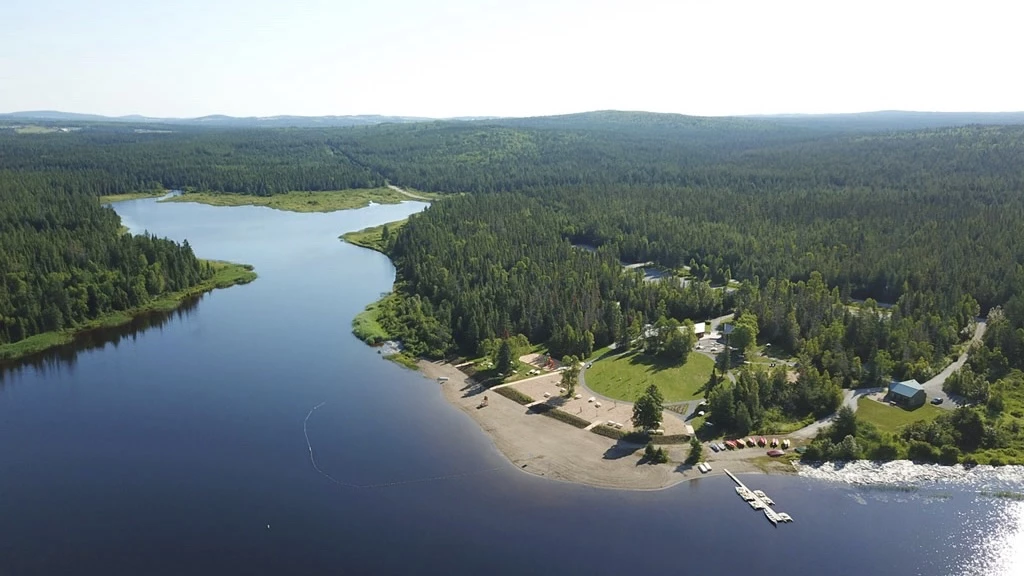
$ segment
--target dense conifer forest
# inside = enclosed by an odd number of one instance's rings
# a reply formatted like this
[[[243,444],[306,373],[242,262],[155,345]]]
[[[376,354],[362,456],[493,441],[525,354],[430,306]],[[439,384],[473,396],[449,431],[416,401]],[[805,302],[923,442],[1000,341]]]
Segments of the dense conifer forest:
[[[880,116],[863,125],[851,120],[714,119],[637,113],[600,112],[560,117],[306,129],[211,129],[161,124],[159,134],[135,127],[88,124],[70,133],[26,135],[0,130],[2,285],[0,338],[10,342],[195,281],[205,273],[188,250],[152,238],[119,236],[115,214],[95,204],[98,195],[158,188],[264,195],[291,191],[378,187],[386,182],[427,191],[453,194],[380,239],[397,266],[396,296],[379,305],[380,324],[415,354],[436,357],[479,354],[485,341],[521,334],[557,355],[584,356],[612,342],[630,342],[644,324],[698,321],[733,311],[749,320],[758,339],[800,360],[797,386],[783,387],[784,375],[742,374],[735,383],[714,378],[707,389],[724,426],[757,429],[835,410],[841,388],[883,384],[893,378],[930,378],[965,344],[977,317],[997,308],[981,350],[948,385],[976,401],[998,405],[1023,369],[1024,227],[1024,126],[974,125],[893,129]],[[670,273],[665,280],[651,281],[622,264],[650,261]]]
[[[74,181],[4,170],[0,172],[0,331],[0,345],[16,342],[40,333],[72,328],[108,313],[136,308],[161,295],[186,289],[210,277],[213,272],[196,259],[190,247],[146,235],[122,234],[119,217],[109,208],[101,207],[95,196],[77,189]]]

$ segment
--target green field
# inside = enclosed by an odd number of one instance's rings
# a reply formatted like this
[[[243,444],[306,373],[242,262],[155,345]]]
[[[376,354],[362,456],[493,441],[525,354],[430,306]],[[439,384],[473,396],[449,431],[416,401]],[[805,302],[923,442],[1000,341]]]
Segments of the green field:
[[[375,188],[333,191],[296,191],[268,196],[258,196],[226,193],[192,192],[166,199],[164,202],[194,202],[217,206],[263,206],[275,209],[296,212],[328,212],[361,208],[373,203],[384,204],[395,204],[412,199],[407,196],[388,188]]]
[[[404,219],[377,226],[368,228],[358,231],[345,233],[340,238],[349,243],[384,253],[385,247],[382,240],[382,231],[384,226],[388,226],[391,232],[395,232],[405,224],[408,220]]]
[[[47,134],[54,133],[58,131],[56,128],[33,125],[28,125],[24,126],[19,126],[14,129],[15,133],[20,134]]]
[[[713,360],[702,354],[692,352],[684,365],[670,363],[638,353],[616,354],[610,351],[599,357],[585,373],[587,387],[605,396],[630,401],[636,400],[650,384],[656,384],[661,391],[666,402],[673,402],[700,398],[703,386],[708,382],[713,366]]]
[[[915,410],[911,411],[881,403],[874,400],[861,397],[858,402],[857,419],[864,421],[871,422],[882,432],[896,433],[901,427],[914,422],[932,420],[942,414],[943,410],[932,405],[927,404]]]
[[[249,283],[257,277],[251,266],[218,261],[207,261],[214,267],[215,273],[211,279],[187,290],[166,294],[134,309],[109,313],[77,327],[56,331],[42,333],[17,342],[0,346],[0,360],[11,360],[41,352],[47,349],[69,343],[73,340],[76,333],[99,328],[113,327],[128,324],[134,317],[151,312],[169,311],[178,307],[184,299],[218,288],[225,288],[233,285]]]
[[[390,294],[379,300],[369,305],[352,320],[352,331],[355,336],[367,344],[374,345],[382,343],[390,337],[378,321],[378,317],[380,310],[380,306],[385,299],[394,297]]]
[[[122,194],[100,196],[99,199],[102,204],[114,203],[123,201],[150,198],[156,198],[167,194],[167,191],[159,190],[154,191],[126,193]]]

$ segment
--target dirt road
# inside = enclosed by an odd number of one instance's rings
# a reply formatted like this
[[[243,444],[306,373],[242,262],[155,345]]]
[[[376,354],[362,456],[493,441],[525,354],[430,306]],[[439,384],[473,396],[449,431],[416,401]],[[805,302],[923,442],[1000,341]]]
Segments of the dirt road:
[[[393,190],[410,198],[429,202],[431,199],[418,195],[409,192],[405,190],[391,184],[387,184],[387,187]]]

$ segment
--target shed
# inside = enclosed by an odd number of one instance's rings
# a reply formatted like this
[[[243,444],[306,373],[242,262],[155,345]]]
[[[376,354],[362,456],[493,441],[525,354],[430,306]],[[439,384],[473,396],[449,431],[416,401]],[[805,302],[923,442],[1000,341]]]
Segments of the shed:
[[[911,380],[891,383],[889,387],[889,399],[899,405],[911,409],[923,406],[926,400],[926,394],[921,384],[912,378]]]
[[[693,425],[686,424],[684,428],[684,433],[685,435],[690,437],[694,436],[695,432],[693,427],[691,426]]]
[[[694,323],[694,331],[695,335],[699,338],[703,338],[707,331],[707,326],[705,322]]]

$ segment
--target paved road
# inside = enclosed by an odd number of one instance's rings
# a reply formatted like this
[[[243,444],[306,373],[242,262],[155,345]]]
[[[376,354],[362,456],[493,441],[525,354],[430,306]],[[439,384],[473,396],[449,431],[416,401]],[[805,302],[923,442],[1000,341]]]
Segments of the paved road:
[[[815,437],[821,429],[831,424],[835,417],[835,413],[832,414],[796,431],[792,432],[788,436],[792,438],[801,439],[811,439]],[[861,397],[885,391],[885,388],[860,388],[862,389],[844,390],[843,399],[841,406],[846,406],[855,412],[858,408],[858,402]]]
[[[949,365],[938,374],[922,385],[930,399],[938,397],[944,399],[943,403],[937,406],[951,411],[966,402],[962,397],[952,397],[946,394],[942,389],[945,382],[952,373],[960,369],[966,362],[969,356],[968,351],[973,344],[981,341],[988,324],[983,320],[978,320],[971,340],[957,360]]]
[[[685,401],[664,403],[666,413],[673,417],[677,417],[685,422],[696,410],[701,401],[700,399]],[[624,400],[608,397],[596,392],[587,386],[585,377],[586,367],[585,363],[580,369],[578,380],[577,388],[586,391],[586,395],[594,396],[603,402],[610,403],[621,403],[625,405],[632,405],[632,403]],[[679,412],[679,406],[685,406],[685,411]],[[670,406],[674,409],[668,410]]]
[[[717,331],[718,327],[723,323],[728,322],[732,320],[734,315],[732,313],[710,320],[709,331]]]
[[[945,401],[938,406],[947,410],[952,410],[963,404],[963,399],[958,397],[951,397],[942,391],[942,386],[951,374],[962,367],[968,359],[970,346],[977,342],[980,342],[987,328],[987,324],[984,319],[978,319],[976,323],[975,332],[964,351],[957,360],[950,364],[937,375],[922,385],[930,398],[939,397]],[[877,393],[886,390],[883,388],[848,390],[844,392],[843,404],[856,411],[858,406],[858,401],[861,396]],[[820,429],[830,424],[835,415],[835,413],[793,433],[790,437],[810,439],[814,437]]]

